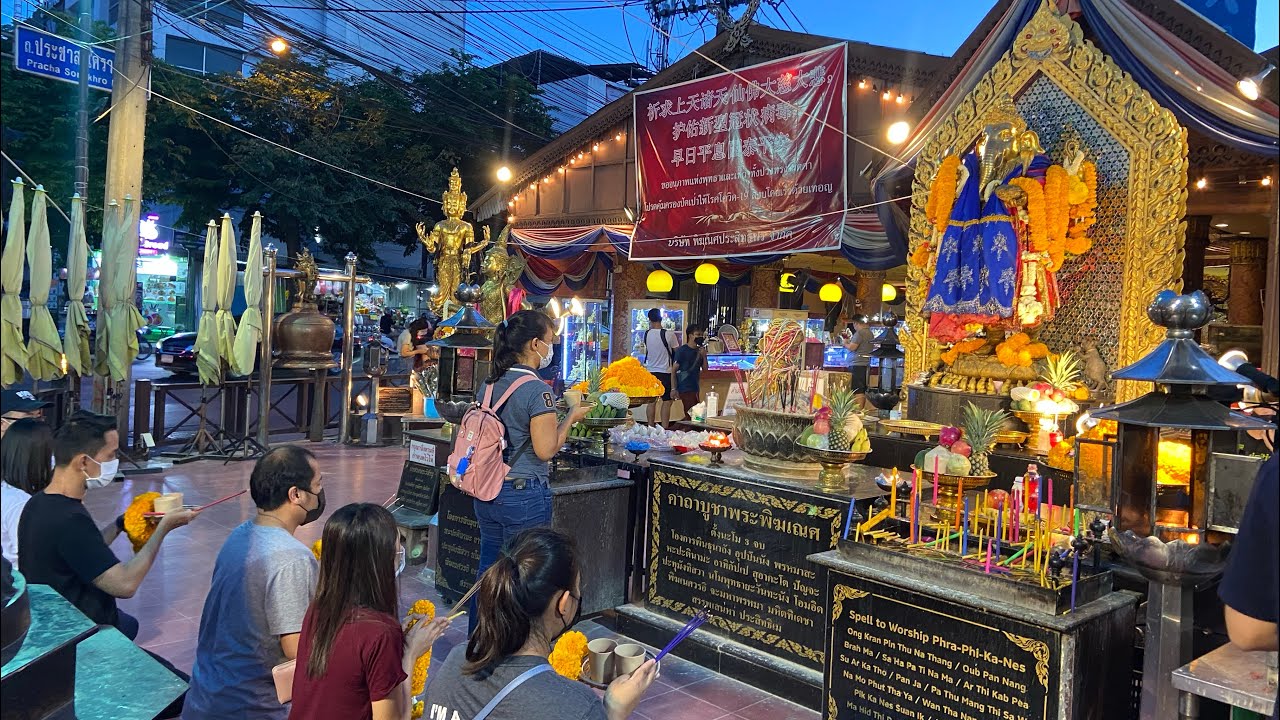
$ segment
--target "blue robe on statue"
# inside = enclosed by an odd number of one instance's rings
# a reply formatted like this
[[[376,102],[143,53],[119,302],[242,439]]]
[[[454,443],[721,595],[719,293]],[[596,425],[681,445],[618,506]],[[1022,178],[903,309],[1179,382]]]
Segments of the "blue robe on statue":
[[[948,225],[939,243],[934,274],[924,308],[929,313],[962,316],[957,322],[992,322],[1011,317],[1014,313],[1018,289],[1019,242],[1007,206],[993,191],[985,203],[981,200],[980,160],[976,152],[968,152],[962,160],[968,172],[968,179],[954,202]],[[1027,176],[1042,176],[1049,165],[1048,157],[1037,155],[1028,168]],[[1003,179],[1004,183],[1023,174],[1022,167],[1016,167]]]

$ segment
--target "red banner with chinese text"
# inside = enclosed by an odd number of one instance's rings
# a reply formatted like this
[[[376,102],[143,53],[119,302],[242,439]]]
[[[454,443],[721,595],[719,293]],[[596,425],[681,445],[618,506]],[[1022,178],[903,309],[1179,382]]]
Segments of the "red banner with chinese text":
[[[845,211],[847,59],[844,43],[727,73],[634,94],[634,112],[640,213],[630,245],[631,260],[740,256],[825,250],[839,248]]]

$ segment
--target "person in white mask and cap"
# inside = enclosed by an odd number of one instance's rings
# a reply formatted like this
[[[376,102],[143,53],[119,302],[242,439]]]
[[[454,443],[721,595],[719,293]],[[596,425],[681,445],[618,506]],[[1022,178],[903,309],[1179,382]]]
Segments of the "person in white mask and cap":
[[[50,586],[97,624],[113,625],[132,640],[138,635],[138,620],[118,610],[116,599],[133,597],[153,564],[162,543],[171,531],[186,525],[198,515],[197,510],[177,509],[164,515],[148,542],[130,559],[122,563],[108,546],[123,530],[120,518],[100,530],[82,502],[87,490],[108,486],[117,474],[119,437],[115,418],[81,411],[71,416],[54,434],[54,476],[44,491],[33,495],[24,508],[19,522],[20,570],[28,582]]]

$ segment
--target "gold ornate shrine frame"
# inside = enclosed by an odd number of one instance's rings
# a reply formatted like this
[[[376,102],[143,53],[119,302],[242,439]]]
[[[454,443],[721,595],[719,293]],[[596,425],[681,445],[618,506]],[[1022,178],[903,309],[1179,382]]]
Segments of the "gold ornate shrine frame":
[[[912,250],[930,239],[932,230],[925,213],[929,187],[943,158],[951,152],[964,152],[982,132],[989,112],[1006,96],[1017,98],[1040,75],[1046,76],[1129,152],[1122,282],[1119,295],[1117,368],[1135,362],[1163,339],[1163,330],[1148,321],[1144,309],[1161,289],[1181,290],[1184,253],[1188,155],[1187,131],[1132,78],[1085,38],[1079,25],[1044,1],[1031,21],[1019,33],[1013,45],[937,128],[919,153],[913,186],[909,236]],[[934,368],[941,347],[928,337],[926,319],[920,314],[926,295],[925,270],[908,263],[907,320],[911,332],[902,334],[908,376]],[[1140,384],[1121,380],[1116,386],[1116,401],[1131,400],[1147,390]],[[1071,328],[1072,335],[1087,328]]]

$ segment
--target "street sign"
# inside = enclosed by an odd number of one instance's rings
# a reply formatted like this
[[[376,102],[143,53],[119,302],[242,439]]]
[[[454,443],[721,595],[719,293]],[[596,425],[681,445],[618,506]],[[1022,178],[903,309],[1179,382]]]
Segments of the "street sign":
[[[82,45],[74,41],[57,35],[21,25],[16,26],[15,46],[15,68],[20,71],[78,85],[80,78]],[[88,64],[88,83],[91,88],[110,92],[112,88],[114,51],[97,47],[89,47]]]

